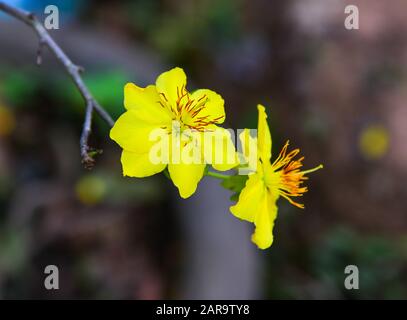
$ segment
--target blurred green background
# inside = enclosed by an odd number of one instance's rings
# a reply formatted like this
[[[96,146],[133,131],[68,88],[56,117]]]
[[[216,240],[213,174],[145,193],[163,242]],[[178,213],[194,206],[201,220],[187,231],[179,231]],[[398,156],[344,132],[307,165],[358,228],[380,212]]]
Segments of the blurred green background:
[[[407,299],[407,293],[407,131],[407,37],[407,3],[403,1],[356,0],[350,1],[299,0],[281,1],[259,0],[197,0],[77,1],[53,1],[60,10],[60,29],[49,32],[75,62],[85,67],[84,80],[100,103],[115,119],[123,112],[123,86],[127,81],[143,85],[151,84],[158,74],[175,66],[182,66],[188,75],[190,88],[209,88],[221,93],[226,102],[226,128],[257,127],[256,103],[267,105],[273,137],[273,153],[278,153],[286,139],[302,150],[307,168],[324,163],[324,170],[311,175],[304,201],[306,208],[303,212],[280,200],[273,247],[261,252],[250,243],[251,225],[236,220],[228,210],[228,194],[218,199],[210,184],[202,183],[192,200],[181,201],[170,182],[162,175],[146,179],[122,178],[120,163],[120,148],[108,138],[109,127],[96,116],[90,145],[104,150],[92,171],[85,170],[80,163],[79,140],[84,112],[83,101],[68,77],[52,55],[45,51],[42,66],[35,66],[37,43],[32,30],[0,13],[0,298],[99,298],[110,299],[205,298],[324,299]],[[44,269],[47,264],[56,264],[60,271],[60,291],[46,291],[43,286]],[[351,264],[359,266],[360,290],[346,290],[344,286],[344,268]],[[344,8],[349,3],[359,6],[360,30],[346,30]],[[5,1],[34,12],[43,20],[46,1]]]

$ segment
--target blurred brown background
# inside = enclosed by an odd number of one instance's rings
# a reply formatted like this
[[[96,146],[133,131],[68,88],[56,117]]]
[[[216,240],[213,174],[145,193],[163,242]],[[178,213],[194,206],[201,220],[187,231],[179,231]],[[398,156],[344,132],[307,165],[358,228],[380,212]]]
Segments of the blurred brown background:
[[[79,140],[84,111],[83,102],[70,80],[51,54],[45,52],[41,68],[35,65],[37,42],[32,29],[0,14],[0,298],[107,298],[111,299],[202,298],[330,299],[407,298],[407,146],[407,76],[407,2],[402,0],[381,1],[377,0],[299,0],[281,1],[259,0],[170,0],[106,1],[54,1],[60,10],[60,30],[50,31],[53,37],[73,60],[86,68],[84,80],[99,101],[115,119],[123,112],[123,85],[129,81],[144,85],[152,83],[158,74],[175,66],[182,66],[189,77],[189,88],[209,88],[221,93],[226,102],[226,126],[231,128],[256,127],[256,103],[267,105],[273,137],[273,153],[277,153],[287,139],[304,154],[306,168],[322,163],[326,168],[310,176],[309,191],[304,198],[306,209],[302,211],[279,200],[279,215],[275,228],[275,244],[266,251],[257,250],[250,240],[252,225],[235,219],[229,212],[229,193],[207,177],[190,200],[180,200],[170,181],[161,175],[145,179],[122,178],[120,163],[120,148],[108,138],[108,127],[97,118],[91,144],[104,150],[92,172],[85,170],[80,163]],[[48,291],[43,287],[44,268],[49,264],[58,265],[60,273],[60,290]],[[360,289],[351,291],[344,289],[344,267],[350,264],[358,265],[360,273]],[[346,30],[344,8],[348,3],[359,7],[359,30]],[[35,13],[43,20],[46,1],[7,1]]]

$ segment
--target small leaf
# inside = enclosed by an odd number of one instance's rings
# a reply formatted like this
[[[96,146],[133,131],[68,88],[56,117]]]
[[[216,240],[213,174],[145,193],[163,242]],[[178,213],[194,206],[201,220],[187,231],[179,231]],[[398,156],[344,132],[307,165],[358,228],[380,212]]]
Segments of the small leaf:
[[[245,175],[233,175],[222,181],[221,185],[226,189],[233,191],[235,193],[229,198],[233,201],[237,201],[240,194],[240,193],[244,187],[249,176]]]
[[[171,180],[170,173],[169,175],[168,167],[164,169],[163,172],[164,176],[168,178],[170,180]]]

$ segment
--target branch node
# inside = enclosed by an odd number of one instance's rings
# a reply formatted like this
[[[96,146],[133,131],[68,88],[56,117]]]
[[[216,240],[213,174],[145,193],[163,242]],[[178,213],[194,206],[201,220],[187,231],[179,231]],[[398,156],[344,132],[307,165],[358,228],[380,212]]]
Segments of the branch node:
[[[86,152],[82,154],[82,163],[86,169],[90,170],[94,167],[96,160],[95,161],[95,156],[103,153],[103,150],[101,149],[94,149],[96,150],[86,151]]]
[[[28,12],[27,18],[32,21],[36,20],[35,19],[35,14],[31,12],[29,14]]]
[[[95,160],[95,159],[90,156],[86,152],[86,154],[82,156],[82,163],[86,169],[91,170],[94,166],[96,161]]]

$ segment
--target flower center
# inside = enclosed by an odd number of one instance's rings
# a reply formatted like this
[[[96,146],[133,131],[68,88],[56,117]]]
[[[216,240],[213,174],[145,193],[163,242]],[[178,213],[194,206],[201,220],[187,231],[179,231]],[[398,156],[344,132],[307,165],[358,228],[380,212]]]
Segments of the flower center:
[[[289,142],[287,141],[276,160],[264,170],[264,180],[266,185],[270,188],[276,188],[281,196],[287,199],[292,204],[300,208],[304,208],[303,204],[298,203],[291,199],[291,197],[298,197],[303,195],[308,189],[302,185],[303,181],[309,179],[304,175],[320,169],[324,166],[320,165],[310,170],[301,171],[300,169],[303,165],[302,162],[304,157],[294,160],[299,152],[299,149],[295,149],[287,154],[287,150]]]
[[[181,131],[188,129],[193,129],[199,131],[204,131],[207,126],[211,124],[217,123],[222,117],[211,119],[209,115],[203,115],[202,112],[206,107],[206,105],[209,99],[206,94],[204,94],[197,98],[193,99],[183,84],[181,88],[177,86],[177,92],[175,104],[168,100],[165,94],[161,92],[160,95],[164,100],[159,102],[162,107],[166,107],[170,112],[174,121],[179,121]]]

